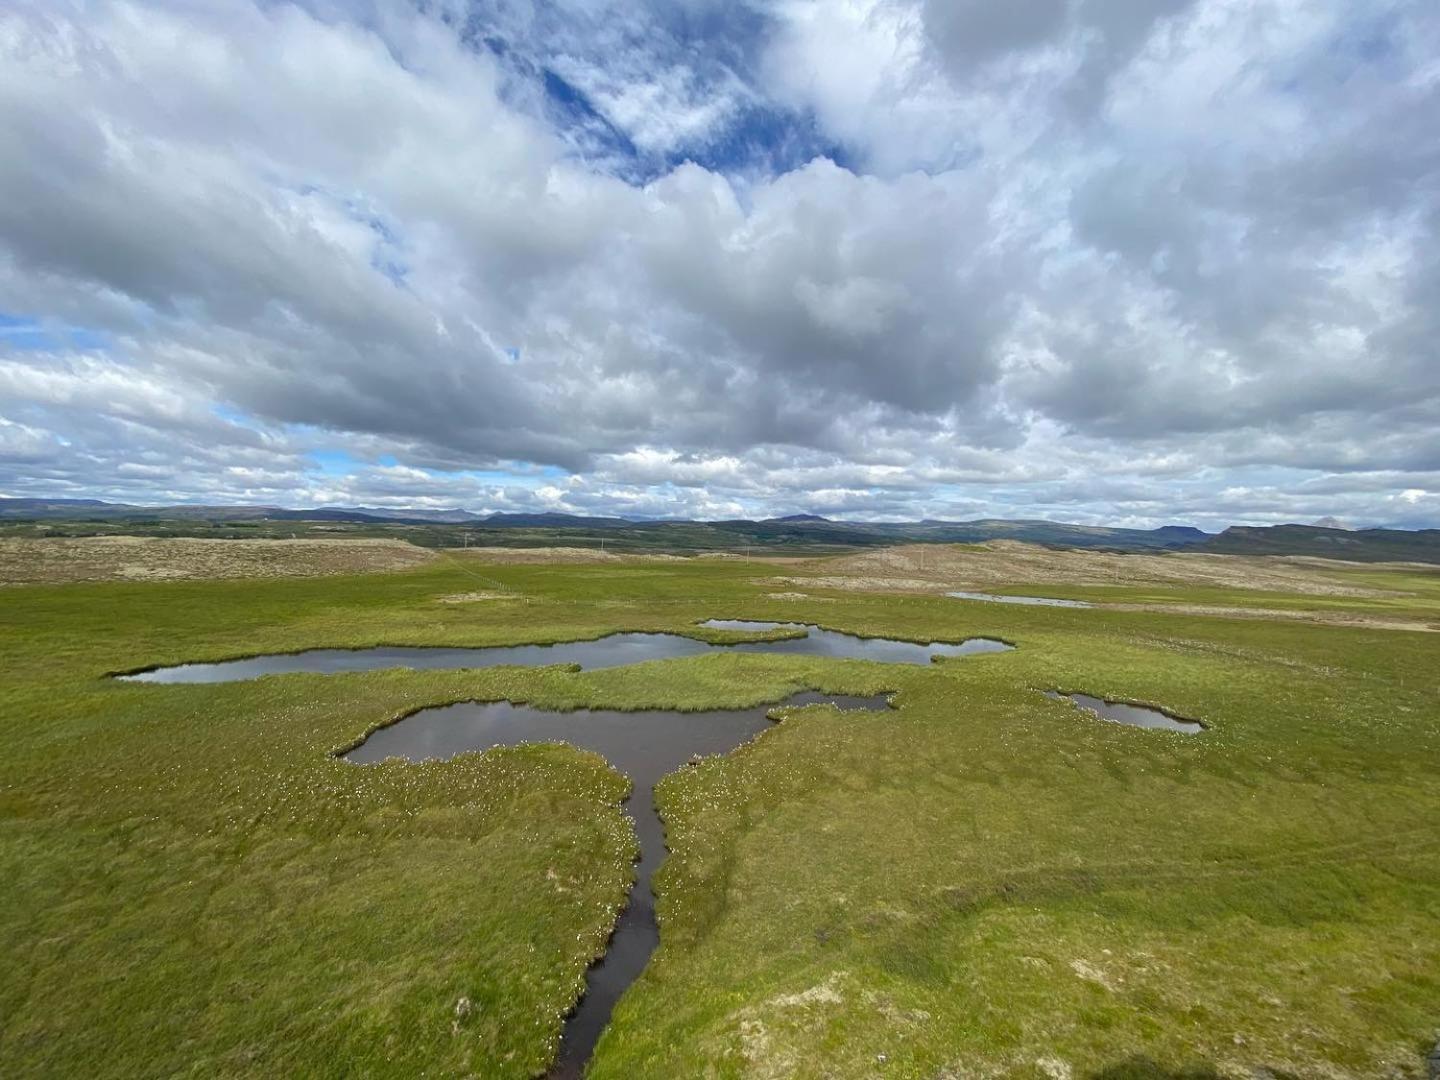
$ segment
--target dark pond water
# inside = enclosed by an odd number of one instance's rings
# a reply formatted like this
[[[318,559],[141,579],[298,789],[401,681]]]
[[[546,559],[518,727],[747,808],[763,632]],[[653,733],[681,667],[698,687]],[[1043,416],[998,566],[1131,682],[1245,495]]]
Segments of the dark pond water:
[[[506,702],[461,704],[424,710],[373,734],[344,758],[364,765],[397,756],[411,760],[444,759],[464,752],[529,742],[560,741],[599,753],[634,782],[630,801],[641,853],[627,907],[618,918],[607,954],[588,971],[586,993],[565,1027],[557,1062],[550,1076],[578,1079],[622,992],[639,976],[660,941],[650,878],[665,854],[663,825],[654,807],[654,787],[663,776],[681,767],[693,756],[726,753],[750,740],[772,723],[768,714],[779,708],[831,703],[842,709],[886,709],[886,697],[853,697],[804,692],[777,704],[748,709],[700,712],[584,710],[566,713],[547,712]]]
[[[1054,691],[1046,691],[1046,696],[1056,700],[1069,700],[1078,707],[1093,713],[1103,719],[1138,727],[1189,733],[1198,733],[1204,731],[1204,725],[1194,721],[1174,718],[1159,710],[1141,706],[1113,702],[1083,694],[1064,694]]]
[[[954,591],[946,594],[951,597],[972,600],[1024,605],[1076,608],[1092,608],[1092,604],[1086,602],[1055,598],[1002,595],[960,591]]]
[[[331,674],[389,668],[436,669],[485,668],[504,665],[528,666],[574,663],[591,670],[649,661],[695,656],[722,650],[865,659],[896,663],[928,664],[932,656],[957,656],[1010,650],[1012,646],[999,641],[976,638],[956,644],[942,643],[921,644],[877,638],[864,638],[805,625],[713,620],[701,625],[714,628],[757,631],[782,627],[806,630],[805,636],[786,640],[715,645],[671,633],[620,633],[594,640],[541,645],[502,646],[471,648],[425,647],[381,647],[365,649],[318,649],[290,654],[273,654],[213,663],[192,663],[118,676],[123,680],[156,683],[212,683],[247,680],[270,674],[303,673]]]
[[[663,827],[654,809],[654,784],[695,755],[725,753],[748,741],[769,724],[767,714],[778,706],[693,713],[584,711],[553,713],[504,702],[456,705],[422,711],[373,734],[344,758],[359,765],[396,757],[419,760],[526,742],[561,741],[599,753],[634,782],[631,805],[644,808],[633,815],[641,852],[635,886],[616,924],[607,954],[588,971],[585,997],[566,1025],[554,1077],[578,1078],[621,993],[638,977],[659,942],[650,877],[665,853]],[[671,633],[619,633],[594,640],[552,644],[469,648],[429,647],[380,647],[365,649],[319,649],[210,663],[192,663],[118,676],[123,680],[152,683],[219,683],[286,673],[330,674],[388,668],[454,669],[575,663],[587,670],[728,651],[827,657],[925,665],[935,658],[1009,651],[1012,645],[992,639],[923,643],[850,635],[806,624],[713,620],[701,624],[708,628],[744,631],[795,630],[798,636],[778,641],[743,641],[718,645]],[[887,707],[886,698],[837,697],[808,692],[787,699],[780,707],[827,703],[843,708],[876,709]]]

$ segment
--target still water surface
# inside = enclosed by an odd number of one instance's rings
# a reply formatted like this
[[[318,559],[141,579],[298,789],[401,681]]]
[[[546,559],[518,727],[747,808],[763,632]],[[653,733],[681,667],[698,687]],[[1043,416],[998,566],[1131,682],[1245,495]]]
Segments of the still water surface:
[[[121,680],[152,683],[214,683],[246,680],[272,674],[299,673],[332,674],[390,668],[433,669],[472,669],[508,665],[530,666],[575,663],[586,669],[608,668],[654,660],[682,658],[720,651],[749,652],[872,660],[894,663],[928,664],[933,656],[959,656],[1006,651],[1014,647],[997,640],[975,638],[959,643],[915,643],[882,638],[865,638],[808,625],[734,620],[711,620],[700,625],[718,629],[766,631],[778,628],[805,630],[804,636],[777,641],[752,641],[718,645],[671,633],[619,633],[593,640],[540,645],[500,646],[471,648],[386,646],[363,649],[315,649],[296,653],[264,655],[212,663],[192,663],[153,669],[119,676]]]
[[[695,756],[725,753],[745,743],[770,724],[769,714],[778,708],[829,703],[843,709],[884,709],[886,697],[847,697],[805,691],[775,706],[701,712],[583,710],[558,714],[508,702],[460,704],[423,710],[376,732],[343,757],[351,763],[371,764],[395,757],[411,760],[444,759],[465,752],[525,742],[561,741],[599,753],[634,782],[631,802],[641,855],[629,901],[617,921],[607,953],[588,971],[586,994],[566,1024],[553,1078],[579,1078],[620,994],[640,975],[659,940],[650,878],[665,852],[663,826],[654,807],[654,784]],[[288,673],[332,674],[389,668],[470,669],[509,665],[534,666],[573,663],[592,670],[725,651],[823,657],[924,665],[932,659],[1009,651],[1012,645],[992,639],[920,643],[847,634],[808,624],[713,619],[699,625],[713,629],[761,632],[782,629],[798,632],[783,640],[712,644],[674,633],[618,633],[593,640],[551,644],[468,648],[386,646],[363,649],[323,649],[157,668],[120,676],[122,680],[151,683],[220,683]]]
[[[409,760],[446,759],[465,752],[524,743],[559,741],[599,753],[634,782],[630,803],[641,852],[627,906],[619,916],[606,955],[588,970],[585,995],[565,1026],[559,1056],[549,1076],[568,1080],[579,1077],[622,992],[639,976],[660,940],[650,879],[665,854],[663,825],[654,805],[654,789],[659,780],[697,755],[724,754],[749,741],[771,724],[769,716],[776,709],[827,703],[842,709],[885,709],[887,697],[855,697],[803,692],[778,704],[748,709],[699,712],[582,710],[560,714],[505,702],[460,704],[423,710],[374,733],[343,758],[365,765],[398,756]]]
[[[1111,702],[1085,694],[1064,694],[1054,691],[1046,691],[1046,696],[1056,700],[1068,700],[1078,707],[1109,721],[1150,729],[1175,731],[1192,734],[1204,731],[1204,725],[1197,722],[1172,717],[1159,710],[1137,705]]]

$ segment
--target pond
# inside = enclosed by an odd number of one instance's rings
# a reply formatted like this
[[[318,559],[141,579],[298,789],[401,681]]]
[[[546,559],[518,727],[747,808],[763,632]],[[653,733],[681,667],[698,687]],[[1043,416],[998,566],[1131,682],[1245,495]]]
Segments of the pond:
[[[433,669],[472,669],[508,665],[532,666],[574,663],[591,670],[658,660],[696,656],[720,651],[749,652],[874,660],[892,663],[929,664],[932,657],[960,656],[1007,651],[1014,647],[998,640],[975,638],[958,643],[935,642],[924,644],[881,638],[865,638],[804,624],[711,620],[699,625],[716,629],[760,631],[787,629],[802,631],[804,635],[777,641],[744,641],[716,645],[674,633],[616,633],[598,639],[551,644],[465,648],[384,646],[364,649],[315,649],[295,653],[271,654],[211,663],[189,663],[119,675],[120,680],[151,683],[213,683],[248,680],[271,674],[300,673],[332,674],[390,668]]]
[[[629,803],[641,850],[635,880],[604,957],[589,969],[584,997],[566,1023],[553,1077],[578,1078],[623,991],[640,975],[660,940],[650,879],[665,853],[663,824],[654,806],[654,788],[662,777],[686,764],[695,755],[724,754],[747,742],[769,726],[776,710],[824,703],[843,709],[887,709],[887,696],[855,697],[803,692],[778,704],[747,709],[698,712],[582,710],[560,714],[506,702],[461,704],[423,710],[375,732],[343,758],[351,763],[372,764],[395,756],[409,760],[446,759],[460,753],[534,742],[560,741],[598,753],[633,781]]]
[[[1113,702],[1080,693],[1065,694],[1055,691],[1045,691],[1046,696],[1055,700],[1067,700],[1078,707],[1109,721],[1150,729],[1175,731],[1190,734],[1199,733],[1205,730],[1204,725],[1198,722],[1174,717],[1160,710],[1132,704]]]
[[[730,752],[767,728],[776,709],[825,704],[844,709],[884,709],[887,697],[851,697],[805,692],[768,707],[700,712],[583,710],[558,714],[508,702],[460,704],[423,710],[377,731],[342,757],[361,766],[396,757],[410,760],[445,759],[461,753],[526,742],[561,741],[600,754],[632,780],[631,807],[641,853],[628,903],[619,915],[606,955],[588,970],[585,995],[566,1024],[553,1077],[579,1078],[620,994],[640,975],[659,941],[650,879],[665,850],[663,825],[654,807],[654,785],[695,756]],[[926,665],[934,659],[1009,651],[1015,646],[988,638],[923,643],[848,634],[810,624],[711,619],[699,625],[709,629],[756,632],[790,631],[785,639],[710,643],[676,633],[623,632],[587,641],[469,648],[384,646],[360,649],[321,649],[150,669],[116,676],[122,680],[149,683],[221,683],[288,673],[332,674],[390,668],[451,669],[572,664],[594,669],[729,651]]]

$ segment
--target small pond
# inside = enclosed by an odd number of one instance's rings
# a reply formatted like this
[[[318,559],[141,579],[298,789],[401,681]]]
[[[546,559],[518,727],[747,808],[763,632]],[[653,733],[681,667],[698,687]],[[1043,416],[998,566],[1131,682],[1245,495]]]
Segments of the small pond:
[[[946,594],[951,597],[970,600],[1023,605],[1074,608],[1091,608],[1095,606],[1087,602],[1055,598],[1003,595],[961,591],[953,591]]]
[[[747,709],[698,712],[581,710],[567,713],[549,712],[508,702],[460,704],[423,710],[371,734],[362,744],[343,756],[346,761],[367,765],[397,756],[410,760],[443,759],[465,752],[532,742],[561,741],[600,754],[634,783],[630,801],[641,853],[628,903],[618,918],[606,955],[589,969],[584,997],[566,1024],[552,1078],[579,1078],[620,994],[639,976],[660,940],[650,879],[665,853],[663,824],[654,806],[654,788],[661,778],[685,764],[695,755],[724,754],[751,740],[771,724],[770,714],[781,708],[828,703],[842,709],[887,709],[887,697],[852,697],[803,692],[778,704]]]
[[[659,941],[650,879],[665,850],[663,825],[654,808],[654,787],[662,777],[698,755],[727,753],[766,729],[774,709],[823,704],[845,709],[884,709],[887,697],[848,697],[805,692],[774,706],[702,712],[584,710],[558,714],[507,702],[462,704],[423,710],[375,732],[343,758],[360,766],[395,757],[411,760],[446,759],[460,753],[525,742],[562,741],[600,754],[633,781],[632,808],[641,855],[628,904],[619,916],[606,955],[588,970],[586,994],[566,1024],[553,1077],[579,1078],[619,996],[640,974]],[[927,665],[935,658],[1010,651],[1014,646],[992,639],[921,643],[846,634],[809,624],[710,619],[699,625],[711,629],[752,632],[789,631],[792,636],[779,640],[742,640],[717,645],[674,633],[625,632],[590,640],[551,644],[465,648],[386,646],[362,649],[325,649],[156,668],[118,676],[122,680],[149,683],[221,683],[287,673],[329,674],[390,668],[453,669],[571,664],[594,669],[731,651]]]
[[[1194,734],[1205,730],[1204,725],[1198,722],[1172,717],[1161,710],[1130,704],[1114,702],[1084,694],[1064,694],[1054,691],[1046,691],[1046,696],[1055,700],[1068,700],[1078,707],[1109,721],[1150,729],[1165,730]]]
[[[933,656],[960,656],[1011,650],[1012,646],[997,640],[977,638],[958,643],[920,644],[881,638],[865,638],[804,624],[711,620],[700,625],[717,629],[767,631],[780,628],[804,631],[805,635],[777,641],[743,641],[719,646],[674,633],[619,633],[593,640],[541,645],[500,646],[471,648],[386,646],[363,649],[315,649],[296,653],[272,654],[212,663],[189,663],[117,676],[124,681],[155,683],[212,683],[247,680],[270,674],[299,673],[331,674],[390,668],[435,669],[472,669],[508,665],[530,666],[575,663],[586,669],[600,669],[657,660],[696,656],[719,651],[750,652],[873,660],[892,663],[928,664]]]

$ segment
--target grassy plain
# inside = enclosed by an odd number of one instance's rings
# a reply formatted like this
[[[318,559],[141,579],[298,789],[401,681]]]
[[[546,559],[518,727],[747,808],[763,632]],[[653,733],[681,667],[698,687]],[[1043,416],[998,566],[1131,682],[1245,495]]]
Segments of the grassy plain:
[[[1400,563],[1381,566],[1301,556],[1217,555],[1203,552],[1127,553],[1104,551],[1061,551],[1023,543],[998,541],[971,545],[913,545],[813,561],[774,578],[776,588],[800,585],[846,591],[937,593],[962,590],[1082,600],[1121,610],[1152,610],[1238,617],[1288,618],[1344,625],[1420,630],[1440,630],[1440,568],[1428,564]]]
[[[441,763],[351,767],[330,756],[374,727],[426,704],[504,697],[557,707],[721,707],[775,700],[803,686],[835,692],[897,691],[890,713],[798,712],[741,751],[674,774],[659,792],[673,854],[657,878],[663,945],[597,1047],[593,1077],[1173,1077],[1420,1077],[1440,1024],[1440,641],[1435,635],[1158,611],[1034,609],[824,587],[825,564],[779,567],[733,560],[494,565],[446,556],[403,572],[346,577],[21,586],[0,592],[0,634],[6,665],[0,707],[0,1075],[529,1076],[541,1071],[629,880],[633,838],[620,806],[626,783],[597,758],[562,747],[509,748]],[[836,629],[920,639],[999,636],[1017,651],[915,667],[758,655],[716,655],[587,673],[558,668],[283,676],[207,687],[118,684],[104,674],[154,664],[319,646],[555,641],[617,630],[683,630],[710,616],[814,621]],[[1051,687],[1157,704],[1210,725],[1194,737],[1102,723],[1040,694]],[[1366,588],[1413,593],[1415,571],[1369,568]],[[1143,583],[1177,604],[1200,602],[1181,585]],[[481,591],[498,597],[470,604],[438,600]]]

